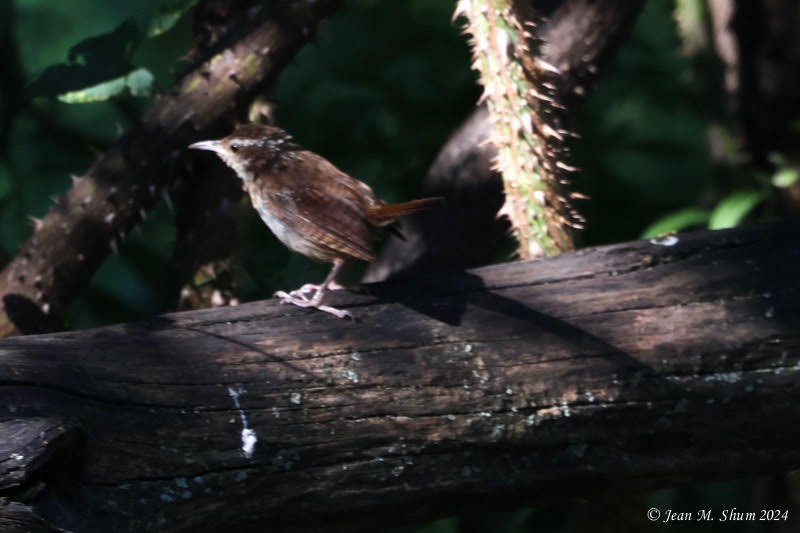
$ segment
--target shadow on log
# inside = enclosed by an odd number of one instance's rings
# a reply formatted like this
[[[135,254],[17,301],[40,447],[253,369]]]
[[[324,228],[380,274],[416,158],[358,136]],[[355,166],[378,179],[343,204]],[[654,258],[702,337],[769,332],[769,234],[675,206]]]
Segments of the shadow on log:
[[[800,466],[800,262],[799,225],[783,225],[681,235],[677,243],[640,241],[571,253],[547,260],[499,265],[470,272],[446,273],[370,286],[371,294],[332,293],[331,304],[350,309],[360,320],[356,323],[270,301],[164,316],[153,320],[88,331],[0,340],[0,525],[4,531],[70,531],[187,530],[353,531],[444,516],[480,505],[524,505],[542,496],[571,495],[620,483],[649,487],[791,469]]]

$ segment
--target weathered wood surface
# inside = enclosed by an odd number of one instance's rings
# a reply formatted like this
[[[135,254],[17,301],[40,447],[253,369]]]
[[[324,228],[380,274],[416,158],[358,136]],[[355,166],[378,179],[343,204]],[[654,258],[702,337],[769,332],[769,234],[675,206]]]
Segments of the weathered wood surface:
[[[586,250],[543,261],[499,265],[465,273],[438,275],[371,286],[371,294],[333,293],[331,304],[348,308],[361,319],[358,324],[267,300],[237,307],[168,315],[148,321],[89,331],[7,339],[0,342],[0,492],[0,522],[6,530],[47,530],[47,524],[73,531],[178,530],[286,530],[345,531],[439,516],[479,503],[528,503],[540,495],[573,494],[612,482],[669,483],[785,470],[800,467],[800,225],[786,225],[682,235],[675,246],[638,242]],[[243,451],[243,429],[251,430],[258,439],[250,457]]]

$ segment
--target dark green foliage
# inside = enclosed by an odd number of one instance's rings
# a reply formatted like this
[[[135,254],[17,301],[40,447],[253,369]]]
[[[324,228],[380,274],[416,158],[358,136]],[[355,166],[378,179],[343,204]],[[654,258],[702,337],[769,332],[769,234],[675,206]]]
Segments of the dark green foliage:
[[[572,127],[581,137],[572,143],[572,162],[582,170],[575,176],[574,187],[592,198],[579,206],[588,218],[584,244],[597,244],[654,235],[672,229],[730,225],[764,211],[769,195],[768,177],[755,178],[729,165],[712,161],[705,141],[710,127],[729,122],[721,103],[719,71],[710,61],[701,65],[682,56],[669,0],[649,1],[633,34],[575,119]],[[386,199],[394,202],[414,196],[436,152],[453,128],[468,114],[480,91],[469,65],[469,51],[459,27],[450,22],[454,5],[451,0],[391,2],[364,0],[353,2],[323,27],[315,41],[284,72],[269,97],[277,106],[277,121],[304,144],[371,185]],[[106,83],[104,98],[126,86],[147,92],[150,84],[146,71],[155,74],[154,86],[167,89],[185,66],[178,59],[191,44],[189,13],[194,0],[158,0],[120,5],[84,0],[66,5],[19,0],[8,14],[14,31],[9,54],[19,53],[20,76],[31,84],[18,98],[25,104],[10,110],[10,133],[0,161],[0,250],[9,258],[30,233],[29,216],[41,217],[50,205],[50,196],[62,194],[69,185],[68,174],[82,172],[91,162],[93,153],[105,149],[148,103],[125,93],[103,102],[75,106],[33,96],[83,95],[83,89]],[[94,279],[92,288],[72,306],[71,324],[83,326],[147,315],[170,309],[176,302],[176,280],[168,278],[174,233],[171,213],[162,206],[120,248],[120,256],[109,260]],[[244,300],[269,296],[276,289],[287,288],[324,275],[326,267],[292,255],[273,238],[255,215],[246,212],[245,236],[235,274]],[[788,183],[797,178],[791,168],[779,165],[772,183]],[[139,85],[128,75],[139,67]]]
[[[598,83],[580,114],[575,129],[581,138],[573,143],[574,156],[582,170],[576,181],[576,187],[591,196],[584,208],[588,221],[585,239],[592,243],[606,243],[635,238],[660,214],[666,214],[696,204],[706,190],[713,186],[714,170],[705,142],[706,129],[709,125],[698,85],[690,82],[691,64],[679,54],[680,46],[672,20],[671,3],[664,1],[648,2],[629,41],[620,52],[609,74]]]

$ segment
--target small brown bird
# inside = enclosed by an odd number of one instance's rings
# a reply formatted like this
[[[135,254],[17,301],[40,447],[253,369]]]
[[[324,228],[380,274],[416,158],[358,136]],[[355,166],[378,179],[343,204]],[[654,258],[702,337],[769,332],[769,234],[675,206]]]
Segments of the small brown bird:
[[[342,318],[354,318],[348,311],[321,304],[326,289],[338,286],[336,279],[348,259],[374,260],[373,243],[378,228],[389,228],[401,216],[418,212],[443,203],[443,198],[426,198],[390,205],[377,198],[369,186],[341,171],[326,159],[295,144],[290,135],[280,128],[256,124],[239,126],[226,138],[193,143],[189,148],[213,151],[242,178],[244,189],[249,193],[253,206],[276,237],[290,249],[317,261],[333,263],[333,268],[321,285],[308,284],[288,293],[281,291],[274,293],[282,302],[304,307],[313,307]]]

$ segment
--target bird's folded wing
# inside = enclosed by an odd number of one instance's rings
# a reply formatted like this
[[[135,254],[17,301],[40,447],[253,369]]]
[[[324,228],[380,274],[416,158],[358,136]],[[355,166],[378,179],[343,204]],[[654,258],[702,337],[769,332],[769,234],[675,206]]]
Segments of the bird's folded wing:
[[[303,187],[292,190],[293,201],[289,207],[293,214],[309,223],[304,228],[307,237],[334,251],[367,261],[375,259],[372,250],[373,227],[368,221],[363,211],[349,194],[333,195],[312,187]]]

